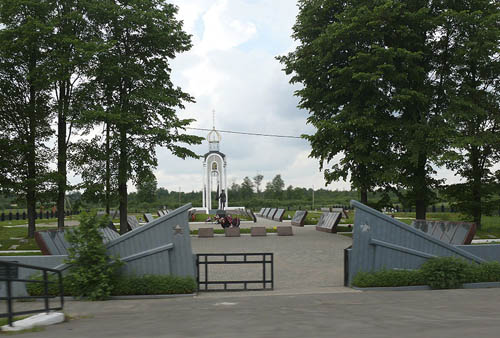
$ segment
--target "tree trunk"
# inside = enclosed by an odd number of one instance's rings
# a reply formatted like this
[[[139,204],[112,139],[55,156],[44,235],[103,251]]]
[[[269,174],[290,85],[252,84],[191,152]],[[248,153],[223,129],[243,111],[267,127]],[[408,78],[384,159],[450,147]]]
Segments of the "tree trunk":
[[[105,184],[105,202],[106,212],[109,216],[110,214],[110,202],[111,180],[111,161],[110,156],[111,158],[110,149],[110,125],[108,121],[106,124],[106,143],[105,147],[106,147],[105,151],[106,155],[106,161]]]
[[[416,215],[416,219],[426,220],[426,212],[428,201],[428,194],[426,178],[426,172],[425,168],[427,160],[426,154],[424,152],[420,152],[418,158],[417,169],[415,175],[415,185],[413,188],[415,192]]]
[[[27,173],[26,182],[26,192],[28,219],[28,238],[33,238],[36,230],[36,225],[35,221],[36,215],[36,90],[32,84],[30,87],[30,95],[29,128],[27,140],[28,144],[26,158]],[[32,67],[35,68],[35,62]]]
[[[361,188],[360,191],[361,199],[361,203],[365,204],[366,206],[368,203],[368,190],[365,188]]]
[[[67,145],[66,141],[67,135],[66,129],[67,125],[67,116],[66,112],[67,108],[66,81],[61,81],[59,87],[58,117],[58,154],[57,159],[58,163],[57,167],[58,171],[57,182],[58,191],[57,200],[57,207],[58,229],[60,230],[64,228],[65,207],[65,200],[67,177]]]
[[[120,221],[120,234],[126,233],[128,229],[127,218],[127,205],[128,199],[127,192],[128,170],[128,161],[127,144],[127,140],[126,129],[122,127],[119,132],[120,134],[120,156],[118,172],[118,183],[119,199]]]
[[[481,215],[482,213],[481,196],[482,179],[483,173],[479,163],[479,151],[477,147],[473,147],[471,151],[470,160],[471,158],[472,176],[471,189],[472,201],[470,201],[472,208],[472,212],[473,220],[476,225],[477,229],[481,229]]]

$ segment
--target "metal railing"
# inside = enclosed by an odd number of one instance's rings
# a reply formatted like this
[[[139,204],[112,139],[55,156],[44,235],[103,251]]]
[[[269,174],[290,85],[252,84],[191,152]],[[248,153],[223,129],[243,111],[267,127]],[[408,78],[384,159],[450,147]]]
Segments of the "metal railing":
[[[23,264],[15,262],[0,261],[0,282],[5,282],[6,286],[6,297],[0,297],[0,300],[5,300],[7,304],[7,312],[3,313],[0,313],[0,318],[8,317],[8,323],[11,327],[14,316],[45,312],[48,312],[54,310],[62,310],[64,305],[64,296],[62,275],[60,270]],[[12,283],[43,283],[43,295],[39,296],[12,296],[13,287]],[[13,306],[13,300],[35,300],[38,299],[44,299],[44,308],[40,309],[19,311],[14,311]],[[42,279],[23,279],[19,278],[19,268],[37,270],[42,272]],[[50,307],[49,299],[59,297],[49,295],[49,284],[58,284],[59,295],[60,299],[60,305],[55,307]],[[49,280],[49,273],[54,273],[58,276],[57,281],[53,281]]]
[[[269,290],[274,290],[274,257],[273,253],[226,253],[222,254],[216,253],[209,253],[207,254],[197,254],[196,260],[197,276],[197,283],[198,291],[246,291]],[[240,264],[244,265],[251,264],[262,264],[262,279],[248,280],[209,280],[209,266],[214,265],[232,265],[235,264]],[[223,285],[224,289],[209,289],[209,285]],[[204,266],[204,278],[200,278],[200,266]],[[228,285],[237,285],[242,284],[242,288],[236,288],[234,287],[228,288]],[[270,270],[268,274],[266,270],[268,265],[270,265]],[[256,285],[256,287],[249,288],[249,285]],[[252,257],[263,257],[260,259],[256,259]],[[234,260],[234,258],[241,258],[241,260]],[[222,259],[214,260],[214,258],[224,258]],[[233,259],[228,260],[228,256]]]

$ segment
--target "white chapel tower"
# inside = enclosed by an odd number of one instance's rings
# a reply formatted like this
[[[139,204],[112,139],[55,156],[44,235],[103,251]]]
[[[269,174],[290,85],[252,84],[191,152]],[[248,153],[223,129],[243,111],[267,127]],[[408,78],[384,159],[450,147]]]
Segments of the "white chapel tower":
[[[206,138],[209,144],[209,152],[204,155],[203,170],[203,180],[204,184],[202,192],[203,192],[203,207],[208,213],[215,208],[219,209],[221,204],[219,199],[215,205],[212,204],[211,192],[216,192],[216,194],[220,194],[224,190],[226,197],[226,208],[228,205],[228,195],[226,169],[226,155],[220,152],[220,145],[221,137],[219,132],[215,130],[215,125]]]

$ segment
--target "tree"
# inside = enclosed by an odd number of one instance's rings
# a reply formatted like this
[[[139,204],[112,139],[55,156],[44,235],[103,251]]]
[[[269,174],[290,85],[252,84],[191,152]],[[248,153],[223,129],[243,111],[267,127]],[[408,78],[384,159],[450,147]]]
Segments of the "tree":
[[[95,6],[95,2],[90,0],[57,0],[51,1],[54,5],[50,23],[54,29],[48,45],[50,52],[50,81],[54,91],[55,107],[57,114],[57,193],[58,229],[64,228],[64,219],[65,199],[67,188],[67,169],[68,149],[73,127],[73,123],[79,112],[79,95],[75,95],[88,79],[89,71],[92,64],[91,60],[100,46],[97,36],[96,26],[89,20],[88,7]]]
[[[290,83],[303,83],[303,88],[296,91],[296,95],[302,97],[299,106],[310,111],[308,122],[317,128],[315,135],[303,135],[311,144],[312,149],[310,157],[319,158],[321,171],[340,154],[342,157],[339,162],[324,170],[326,184],[350,177],[352,186],[360,190],[362,203],[368,203],[368,192],[387,181],[387,167],[391,164],[388,137],[391,117],[388,113],[388,106],[382,87],[388,87],[381,78],[381,66],[387,63],[387,58],[377,48],[377,44],[384,33],[372,29],[374,18],[365,6],[361,6],[362,1],[347,3],[343,1],[325,1],[299,1],[300,11],[293,29],[293,37],[301,43],[294,51],[278,59],[284,64],[286,74],[293,74]]]
[[[241,197],[244,199],[249,199],[252,197],[253,193],[253,189],[254,185],[249,177],[245,177],[241,185],[240,190]]]
[[[481,215],[494,207],[498,203],[493,198],[495,191],[494,176],[491,170],[493,166],[500,158],[500,62],[499,58],[500,46],[499,40],[500,32],[499,20],[500,16],[500,3],[483,0],[467,2],[447,1],[448,9],[445,21],[447,28],[446,49],[452,51],[451,58],[449,81],[453,83],[452,90],[448,91],[450,104],[446,116],[448,123],[452,127],[449,147],[442,159],[448,168],[454,170],[467,181],[446,187],[446,196],[462,211],[471,216],[479,229],[481,225]]]
[[[120,233],[127,232],[127,182],[146,167],[156,167],[155,147],[160,146],[166,147],[179,157],[196,157],[195,153],[177,144],[179,143],[194,144],[200,143],[202,138],[179,132],[193,121],[189,119],[178,119],[176,109],[183,109],[183,102],[192,102],[193,98],[172,83],[170,75],[170,61],[177,53],[186,51],[191,47],[190,36],[182,31],[182,23],[176,20],[177,7],[159,0],[140,0],[122,2],[112,1],[104,2],[96,20],[99,20],[104,42],[111,47],[98,54],[98,64],[94,74],[98,96],[102,99],[103,117],[111,125],[113,142],[116,142],[119,155],[118,166],[118,186],[120,209]]]
[[[137,198],[139,202],[148,203],[153,203],[156,199],[157,184],[157,180],[153,172],[149,169],[145,169],[137,175],[137,182],[136,186],[137,190]]]
[[[264,177],[263,175],[259,174],[254,177],[253,178],[255,185],[258,196],[259,195],[261,191],[260,190],[260,186]]]
[[[283,180],[282,179],[280,174],[277,174],[273,179],[270,187],[274,198],[282,198],[283,194],[283,190],[285,186],[285,184]]]
[[[50,112],[50,100],[47,73],[48,52],[44,47],[51,32],[51,27],[47,24],[51,10],[51,4],[44,1],[9,1],[1,0],[0,5],[0,122],[3,129],[0,135],[0,149],[2,156],[0,167],[0,186],[2,190],[25,196],[28,214],[28,237],[34,237],[35,229],[36,203],[47,179],[46,170],[47,149],[44,144],[51,134],[49,122]]]
[[[367,192],[375,188],[392,189],[403,199],[416,205],[417,218],[425,218],[426,208],[434,196],[434,191],[439,182],[433,178],[434,170],[431,165],[442,152],[446,140],[443,110],[446,106],[446,67],[449,57],[441,48],[440,21],[443,11],[438,2],[381,0],[377,1],[304,1],[299,1],[300,10],[293,35],[300,43],[296,50],[280,59],[288,74],[293,74],[290,82],[304,84],[296,93],[301,98],[300,107],[310,110],[308,121],[318,129],[315,135],[305,136],[312,144],[311,156],[319,158],[321,167],[340,155],[342,159],[324,172],[327,182],[350,176],[352,185],[360,190],[363,202],[367,201]]]

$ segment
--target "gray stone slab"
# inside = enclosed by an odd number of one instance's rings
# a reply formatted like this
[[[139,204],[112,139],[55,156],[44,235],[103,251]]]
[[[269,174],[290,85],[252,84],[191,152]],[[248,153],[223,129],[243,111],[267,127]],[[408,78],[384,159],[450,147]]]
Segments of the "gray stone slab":
[[[457,245],[466,244],[470,244],[476,232],[476,225],[473,223],[464,222],[444,221],[416,220],[412,222],[411,226],[436,238],[446,243]]]
[[[267,218],[272,220],[274,216],[277,211],[277,208],[274,208],[270,209],[270,210],[266,217]]]
[[[340,213],[342,218],[348,218],[348,214],[346,209],[342,208],[331,208],[331,212],[336,212]]]
[[[214,229],[212,228],[199,228],[198,231],[198,237],[201,238],[213,238],[214,236]]]
[[[275,221],[281,222],[283,221],[283,217],[285,212],[285,209],[277,209],[276,213],[274,214],[273,219]]]
[[[127,221],[129,228],[129,230],[133,230],[137,228],[139,228],[140,225],[138,220],[137,220],[136,216],[132,215],[128,215],[130,216],[127,216]]]
[[[262,227],[258,226],[260,227],[251,227],[251,236],[267,236],[266,227]]]
[[[240,228],[238,227],[230,227],[225,229],[225,236],[228,237],[240,237]]]
[[[331,233],[336,233],[337,229],[336,228],[341,218],[341,214],[337,212],[326,212],[321,215],[321,216],[316,226],[316,230]]]
[[[293,236],[293,231],[292,226],[277,226],[277,235],[280,236]]]
[[[152,215],[153,214],[148,213],[144,213],[144,217],[145,219],[148,223],[153,221],[154,219]]]
[[[294,215],[291,221],[291,225],[303,227],[308,212],[307,211],[303,211],[297,210]]]

